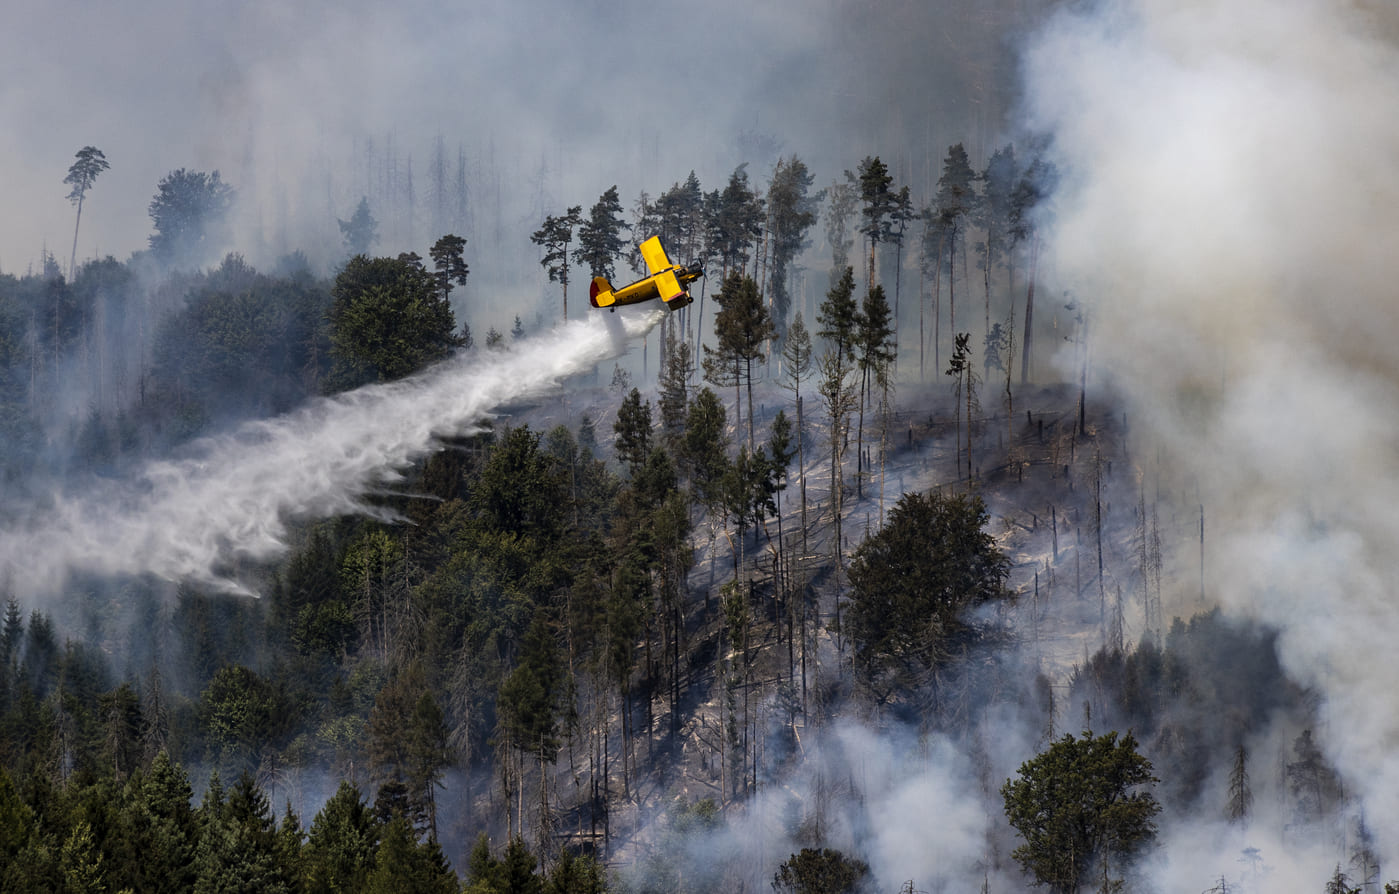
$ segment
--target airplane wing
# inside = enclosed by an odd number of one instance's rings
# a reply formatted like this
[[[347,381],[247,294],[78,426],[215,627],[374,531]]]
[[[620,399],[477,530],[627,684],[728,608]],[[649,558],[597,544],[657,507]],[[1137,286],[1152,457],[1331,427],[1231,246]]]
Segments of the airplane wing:
[[[662,300],[668,302],[684,292],[675,274],[668,271],[655,276],[658,291]]]
[[[673,266],[667,257],[658,236],[653,236],[643,242],[640,246],[640,251],[648,268],[649,273],[654,275]]]

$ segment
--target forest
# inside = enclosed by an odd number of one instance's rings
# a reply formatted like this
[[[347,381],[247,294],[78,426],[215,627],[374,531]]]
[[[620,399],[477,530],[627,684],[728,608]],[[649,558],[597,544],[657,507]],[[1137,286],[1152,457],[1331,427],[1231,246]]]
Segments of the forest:
[[[844,892],[1174,890],[1203,873],[1210,891],[1268,891],[1306,855],[1305,891],[1389,891],[1362,803],[1319,744],[1333,719],[1318,691],[1288,674],[1273,626],[1221,612],[1207,591],[1205,501],[1175,491],[1115,395],[1090,391],[1091,311],[1082,297],[1046,282],[1038,263],[1054,237],[1045,212],[1062,178],[1042,137],[973,158],[963,142],[945,147],[934,189],[920,198],[879,155],[864,155],[824,187],[795,152],[759,172],[745,162],[708,190],[692,170],[625,206],[616,186],[597,184],[597,201],[544,210],[529,237],[545,302],[520,308],[508,329],[467,285],[494,261],[463,227],[381,256],[378,217],[405,213],[364,199],[335,221],[343,252],[324,270],[296,251],[260,271],[247,262],[223,225],[239,191],[216,171],[173,170],[155,186],[148,248],[126,259],[76,257],[84,205],[110,166],[97,146],[80,149],[68,173],[76,236],[67,265],[46,251],[36,269],[0,278],[0,599],[0,890],[72,891]],[[429,390],[558,363],[553,392],[499,384],[482,410],[441,424],[317,504],[261,503],[267,465],[321,477],[331,454],[372,455],[375,445],[326,421],[365,404],[382,438],[426,410]],[[689,308],[642,318],[628,354],[588,347],[588,281],[643,274],[635,243],[651,235],[708,274]],[[225,510],[231,514],[179,562],[156,563],[164,534]],[[137,531],[168,491],[191,512],[152,525],[150,539],[101,539],[86,527]],[[1195,835],[1224,841],[1214,864],[1181,870]],[[244,490],[194,487],[216,465]],[[47,529],[48,518],[96,508],[94,519]],[[282,431],[310,446],[283,456]]]

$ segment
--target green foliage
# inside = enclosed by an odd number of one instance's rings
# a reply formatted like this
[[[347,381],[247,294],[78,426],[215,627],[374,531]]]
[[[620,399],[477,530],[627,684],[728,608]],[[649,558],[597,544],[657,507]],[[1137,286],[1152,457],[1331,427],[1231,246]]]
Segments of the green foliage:
[[[430,254],[434,267],[434,278],[444,300],[449,298],[454,285],[465,286],[469,272],[469,267],[464,259],[465,238],[451,234],[440,237],[430,250]]]
[[[233,188],[222,181],[217,169],[211,173],[191,171],[181,168],[170,173],[159,181],[157,191],[148,208],[156,232],[149,237],[151,253],[160,263],[168,265],[199,266],[218,253],[221,236],[219,229],[235,195]]]
[[[276,747],[283,742],[289,724],[288,705],[275,685],[244,666],[230,665],[219,668],[201,695],[199,712],[201,724],[207,738],[210,754],[222,767],[236,771],[257,769],[262,750]]]
[[[680,334],[677,327],[666,327],[662,333],[662,367],[658,385],[659,395],[659,407],[662,435],[666,448],[674,453],[678,453],[683,443],[690,381],[694,370],[694,365],[689,344]]]
[[[652,424],[652,413],[650,401],[642,402],[639,389],[633,388],[622,401],[614,427],[615,435],[614,446],[618,460],[626,466],[631,477],[635,478],[651,453]]]
[[[858,354],[858,363],[861,370],[868,375],[873,375],[876,381],[884,381],[895,356],[895,333],[891,310],[882,286],[876,285],[865,296],[860,313],[856,317],[855,343]]]
[[[540,262],[545,269],[551,282],[559,282],[563,286],[566,301],[567,286],[570,280],[570,269],[569,248],[573,240],[574,230],[579,224],[581,219],[581,206],[572,206],[561,216],[547,215],[541,228],[531,235],[531,241],[545,250]]]
[[[781,894],[853,894],[858,891],[862,881],[868,873],[868,865],[860,860],[846,856],[838,850],[827,848],[816,849],[804,848],[798,853],[794,854],[781,864],[773,880],[773,889]]]
[[[304,888],[308,894],[358,889],[372,868],[379,835],[378,825],[357,788],[349,781],[342,781],[336,793],[323,807],[313,821],[303,850]]]
[[[614,275],[615,260],[622,254],[625,246],[620,234],[627,226],[620,216],[622,209],[616,184],[605,191],[591,208],[587,219],[580,222],[578,236],[579,247],[575,253],[575,260],[588,267],[590,276],[602,276],[611,279]]]
[[[817,321],[821,328],[817,334],[829,343],[831,351],[842,361],[855,359],[859,332],[859,311],[854,297],[854,283],[853,268],[846,267],[838,280],[830,289],[820,308]]]
[[[1125,861],[1140,852],[1155,836],[1154,818],[1161,808],[1150,792],[1139,789],[1157,782],[1150,762],[1136,751],[1136,741],[1130,733],[1121,738],[1114,732],[1095,737],[1086,732],[1081,739],[1069,734],[1051,744],[1048,749],[1020,766],[1016,778],[1007,780],[1001,789],[1007,819],[1025,841],[1011,855],[1040,883],[1061,894],[1072,894],[1088,881],[1090,872],[1109,878],[1108,860]]]
[[[246,772],[228,793],[227,800],[207,800],[202,812],[205,826],[195,853],[196,880],[193,890],[196,894],[284,894],[292,890],[293,881],[280,861],[281,849],[275,822],[266,799]]]
[[[433,275],[424,269],[415,255],[401,255],[397,258],[371,258],[359,254],[350,260],[335,280],[328,317],[334,365],[329,384],[338,390],[376,381],[390,381],[404,377],[446,356],[457,344],[454,316]]]
[[[715,392],[706,387],[699,391],[689,405],[682,454],[695,497],[701,504],[712,509],[722,504],[724,491],[723,483],[729,464],[727,453],[726,411]]]
[[[63,182],[73,186],[67,198],[73,203],[80,205],[87,191],[93,184],[97,176],[110,167],[102,151],[92,146],[86,146],[75,154],[75,162],[71,165]]]
[[[776,330],[754,279],[736,272],[727,278],[714,300],[721,306],[714,322],[717,350],[703,344],[705,379],[717,385],[730,384],[747,386],[749,409],[749,448],[754,448],[753,399],[752,395],[753,363],[765,360],[766,343],[776,337]]]
[[[400,892],[422,892],[426,894],[454,894],[458,889],[457,879],[448,866],[440,848],[434,840],[420,843],[405,820],[396,817],[384,826],[374,861],[374,867],[366,879],[362,890],[367,894],[396,894]]]
[[[883,528],[867,539],[854,552],[849,571],[853,594],[847,618],[848,630],[855,647],[855,665],[882,701],[898,687],[910,685],[975,633],[978,628],[964,617],[967,611],[1003,596],[1010,561],[983,529],[989,516],[980,496],[908,493],[899,499]]]
[[[192,407],[209,416],[264,414],[286,411],[309,396],[308,384],[321,374],[319,362],[327,350],[321,320],[330,299],[323,288],[308,280],[277,280],[258,273],[236,255],[228,255],[220,267],[191,292],[183,308],[166,319],[156,332],[153,371],[154,386],[163,399],[175,405]]]
[[[712,241],[716,248],[726,277],[742,272],[748,262],[750,248],[761,235],[764,219],[764,201],[749,185],[746,163],[742,163],[733,171],[725,188],[717,197],[717,204],[712,215]]]
[[[378,239],[377,220],[371,215],[367,197],[362,197],[349,221],[337,219],[345,249],[350,256],[366,255]]]
[[[500,706],[502,725],[510,743],[519,750],[533,755],[543,761],[553,761],[559,748],[558,730],[565,680],[555,636],[542,610],[537,611],[524,638],[519,662],[502,684],[500,690]]]
[[[771,267],[770,278],[774,321],[780,334],[785,332],[791,302],[788,279],[793,261],[809,244],[806,234],[816,220],[821,195],[809,196],[808,191],[814,179],[803,162],[795,154],[787,158],[780,158],[775,167],[767,196],[771,250]]]

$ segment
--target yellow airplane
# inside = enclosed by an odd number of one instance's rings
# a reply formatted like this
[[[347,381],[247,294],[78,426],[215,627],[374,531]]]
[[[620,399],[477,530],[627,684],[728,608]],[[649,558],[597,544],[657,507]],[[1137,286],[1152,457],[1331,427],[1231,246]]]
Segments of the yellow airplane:
[[[690,304],[692,300],[687,285],[705,274],[700,264],[674,265],[668,258],[657,235],[642,242],[639,248],[651,275],[615,291],[606,277],[594,277],[590,289],[590,300],[593,307],[614,309],[618,307],[661,298],[668,308],[675,310]]]

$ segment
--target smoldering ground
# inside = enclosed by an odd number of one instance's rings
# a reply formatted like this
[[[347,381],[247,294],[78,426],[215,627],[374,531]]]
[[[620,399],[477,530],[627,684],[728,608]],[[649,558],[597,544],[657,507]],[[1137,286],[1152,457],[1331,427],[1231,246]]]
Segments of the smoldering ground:
[[[1399,235],[1392,223],[1399,192],[1399,120],[1389,111],[1399,90],[1399,13],[1384,3],[1172,3],[1142,0],[1082,7],[1058,16],[1028,50],[1026,78],[1030,126],[1054,133],[1053,154],[1065,177],[1054,203],[1051,278],[1088,305],[1095,381],[1130,407],[1141,453],[1159,453],[1166,487],[1180,504],[1201,503],[1210,522],[1208,595],[1234,614],[1259,620],[1279,630],[1279,653],[1287,673],[1324,696],[1318,737],[1375,829],[1399,828],[1399,710],[1385,656],[1399,633],[1399,612],[1392,598],[1399,519],[1394,471],[1399,399],[1399,312],[1393,296]],[[1303,881],[1293,872],[1272,881],[1288,890],[1315,890],[1315,870]],[[1390,834],[1376,842],[1382,859],[1399,858]]]

